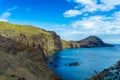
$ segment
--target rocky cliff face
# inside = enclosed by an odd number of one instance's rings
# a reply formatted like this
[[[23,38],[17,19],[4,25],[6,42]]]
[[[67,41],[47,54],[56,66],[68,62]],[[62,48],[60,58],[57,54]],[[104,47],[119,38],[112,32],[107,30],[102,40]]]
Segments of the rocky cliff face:
[[[16,42],[18,43],[16,44],[14,44],[14,46],[18,52],[22,50],[26,50],[27,48],[32,47],[36,49],[40,49],[44,51],[43,52],[45,53],[45,56],[49,56],[51,52],[62,50],[62,43],[60,38],[59,35],[58,35],[54,32],[50,31],[46,31],[42,29],[36,28],[32,26],[22,25],[15,25],[3,22],[1,22],[0,25],[0,35],[4,37],[15,41]],[[20,44],[24,44],[23,46]]]
[[[100,73],[96,73],[95,76],[94,76],[91,78],[87,80],[120,80],[120,61],[118,61],[114,66],[107,68],[109,69],[105,69]]]
[[[61,78],[55,74],[52,70],[49,69],[45,61],[46,58],[51,55],[55,51],[60,50],[62,49],[62,45],[60,37],[55,33],[50,31],[44,31],[46,30],[36,28],[31,26],[19,25],[15,25],[3,22],[0,22],[0,80],[61,80]]]
[[[63,49],[64,48],[80,48],[80,44],[76,43],[78,42],[72,41],[68,41],[62,40]]]

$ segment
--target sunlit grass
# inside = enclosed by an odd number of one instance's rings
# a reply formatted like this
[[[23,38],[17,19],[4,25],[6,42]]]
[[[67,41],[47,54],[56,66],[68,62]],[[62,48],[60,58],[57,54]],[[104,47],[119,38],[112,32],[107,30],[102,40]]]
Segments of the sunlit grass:
[[[34,27],[30,25],[22,25],[12,24],[5,22],[0,22],[0,30],[12,30],[16,32],[23,33],[31,35],[40,34],[41,33],[45,34],[49,34],[49,32],[39,28]]]

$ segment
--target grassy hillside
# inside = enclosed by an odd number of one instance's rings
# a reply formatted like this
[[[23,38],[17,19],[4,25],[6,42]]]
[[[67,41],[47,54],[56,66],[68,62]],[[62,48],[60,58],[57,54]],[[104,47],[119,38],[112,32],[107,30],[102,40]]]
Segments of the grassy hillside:
[[[54,32],[47,31],[42,29],[31,26],[25,25],[17,25],[4,22],[0,22],[0,80],[60,80],[61,78],[57,75],[51,70],[50,70],[45,61],[45,60],[48,56],[52,55],[54,51],[63,49],[62,48],[62,45],[60,37]]]
[[[28,44],[26,45],[30,47],[32,46],[36,47],[36,48],[41,46],[45,49],[47,53],[50,52],[48,53],[53,53],[55,49],[56,50],[61,50],[62,48],[62,46],[60,38],[56,33],[51,31],[47,31],[43,29],[34,27],[29,25],[20,25],[12,24],[4,22],[0,22],[0,34],[5,37],[7,38],[14,39],[14,40],[19,42],[21,43]],[[24,47],[23,45],[22,47]]]
[[[41,33],[45,34],[49,34],[49,32],[44,30],[45,29],[40,29],[39,27],[39,29],[30,25],[24,25],[12,24],[4,22],[0,22],[0,30],[6,30],[10,31],[10,30],[14,31],[18,33],[21,33],[19,32],[24,33],[30,35],[40,34]]]

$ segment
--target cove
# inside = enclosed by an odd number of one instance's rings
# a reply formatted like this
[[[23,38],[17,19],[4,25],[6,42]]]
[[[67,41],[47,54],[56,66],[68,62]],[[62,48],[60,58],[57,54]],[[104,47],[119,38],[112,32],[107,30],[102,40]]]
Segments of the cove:
[[[113,45],[116,47],[107,47],[91,48],[71,48],[65,49],[59,52],[56,52],[55,54],[48,58],[47,62],[50,68],[56,73],[64,79],[62,80],[84,80],[88,78],[89,78],[95,74],[95,71],[98,72],[98,73],[107,68],[114,65],[119,59],[120,61],[120,45]],[[66,66],[67,64],[74,63],[72,62],[76,62],[80,64],[77,66]]]

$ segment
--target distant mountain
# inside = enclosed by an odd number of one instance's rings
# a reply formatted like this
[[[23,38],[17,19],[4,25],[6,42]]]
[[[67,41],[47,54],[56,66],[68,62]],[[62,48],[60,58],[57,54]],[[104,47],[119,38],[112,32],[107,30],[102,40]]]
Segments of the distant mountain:
[[[99,38],[96,36],[90,36],[86,38],[76,42],[80,44],[80,47],[84,47],[88,48],[95,47],[113,47],[113,45],[105,43]]]

